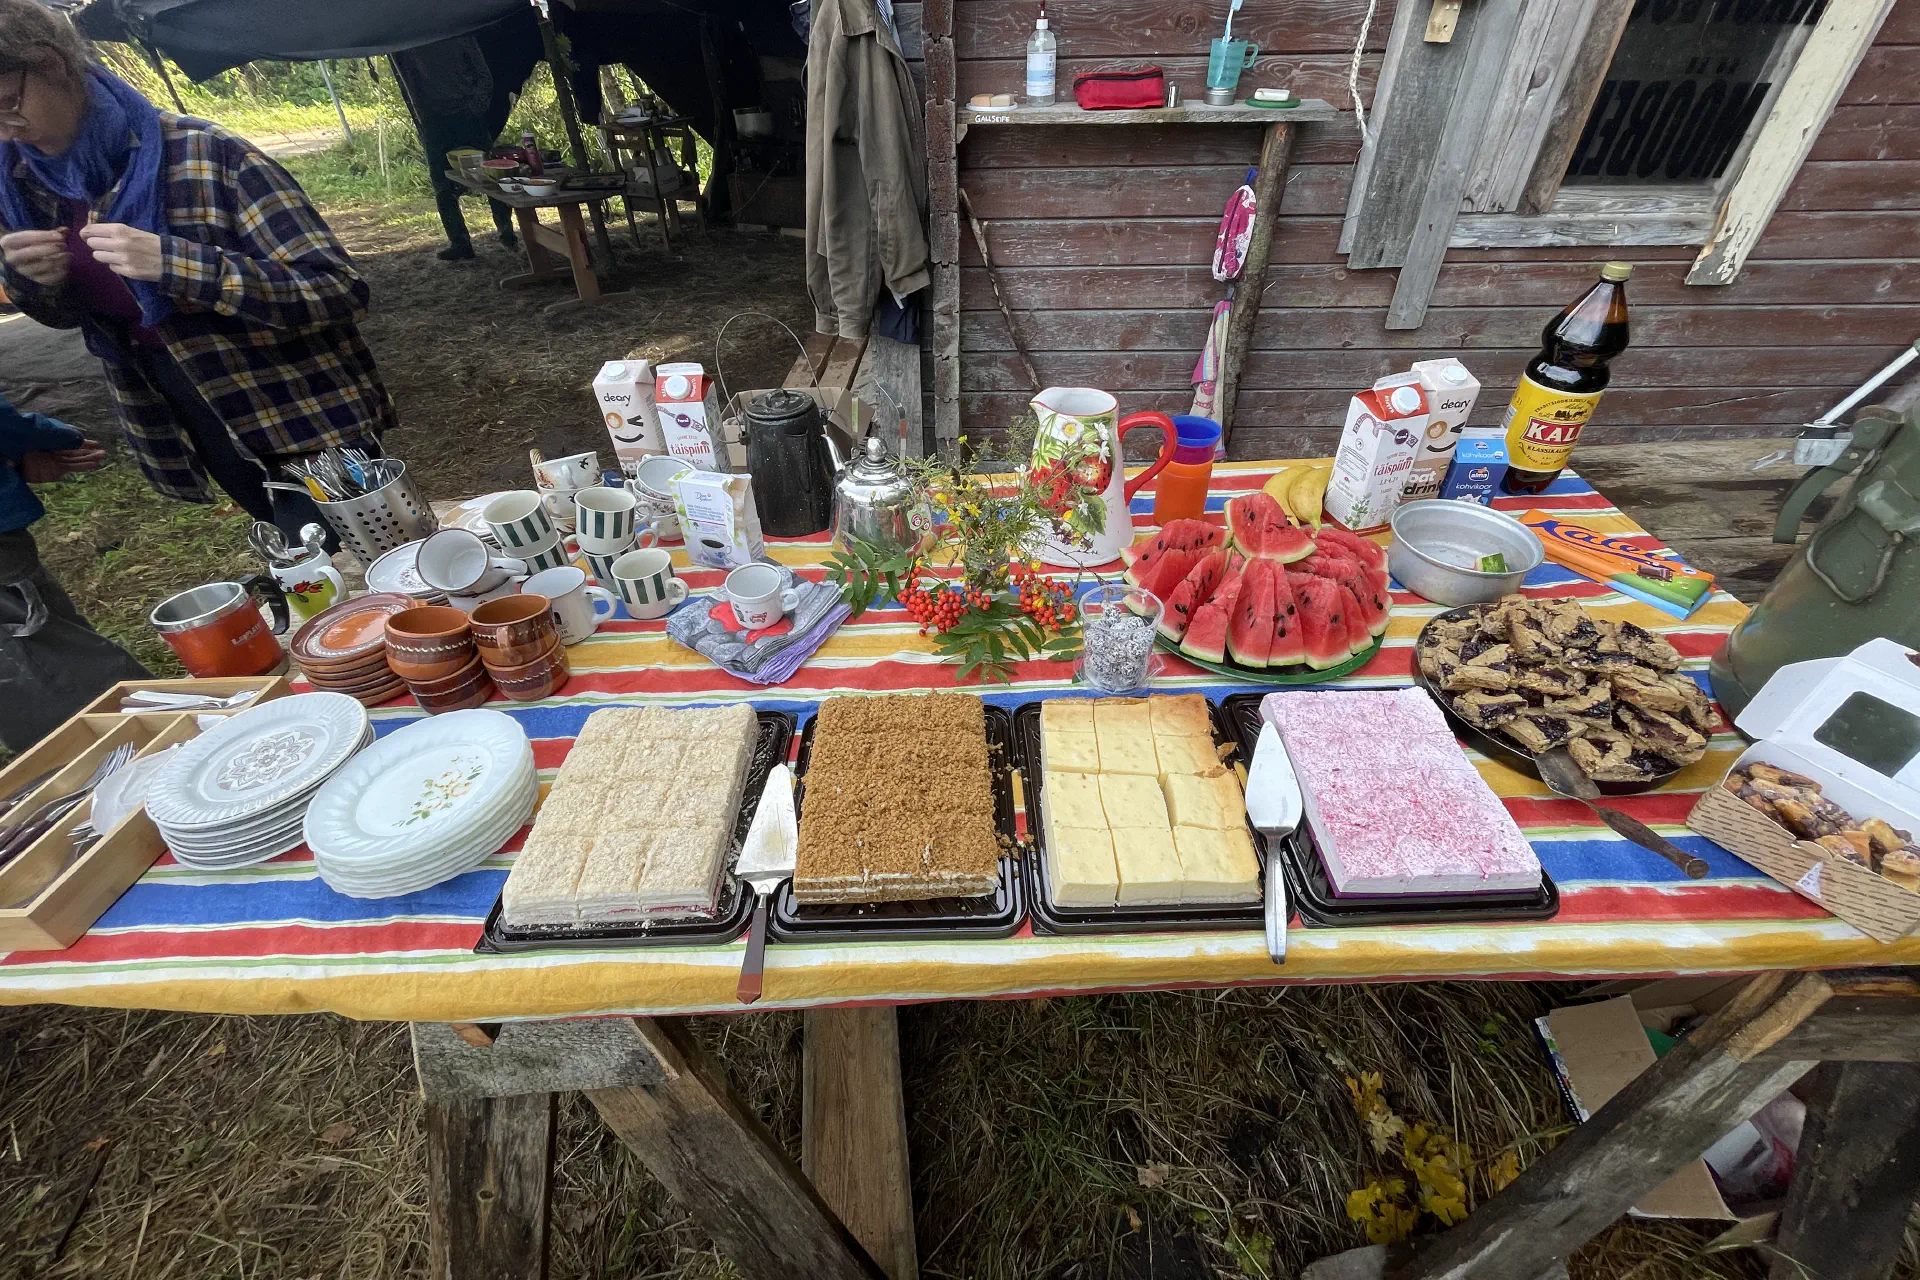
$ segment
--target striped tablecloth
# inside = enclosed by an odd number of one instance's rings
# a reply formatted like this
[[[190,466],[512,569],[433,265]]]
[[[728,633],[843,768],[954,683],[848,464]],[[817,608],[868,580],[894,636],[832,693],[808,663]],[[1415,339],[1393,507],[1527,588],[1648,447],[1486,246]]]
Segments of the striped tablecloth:
[[[1710,863],[1711,877],[1692,883],[1666,861],[1616,837],[1576,803],[1551,798],[1541,784],[1484,758],[1475,763],[1508,805],[1562,890],[1563,909],[1552,922],[1291,931],[1287,965],[1272,966],[1259,931],[1059,938],[1022,932],[1008,939],[770,946],[763,1008],[1278,982],[1609,976],[1729,972],[1866,963],[1920,963],[1920,939],[1883,947],[1684,828],[1695,794],[1719,778],[1741,747],[1731,730],[1715,736],[1708,757],[1663,790],[1621,804]],[[476,1020],[621,1012],[729,1011],[744,944],[483,956],[472,953],[519,839],[480,869],[422,894],[371,903],[336,895],[318,880],[304,850],[256,868],[221,874],[195,872],[163,858],[71,950],[0,957],[0,1002],[47,1002],[237,1013],[331,1010],[365,1020]],[[665,637],[662,622],[616,622],[570,652],[574,676],[558,697],[533,705],[494,702],[527,729],[544,779],[553,777],[586,715],[606,704],[686,705],[743,699],[806,716],[820,699],[837,694],[953,687],[955,667],[936,661],[904,612],[886,608],[844,628],[784,686],[768,691],[735,680]],[[1578,595],[1597,611],[1660,630],[1681,652],[1695,677],[1744,607],[1722,594],[1682,622],[1547,563],[1528,578],[1529,593]],[[1414,636],[1437,607],[1400,591],[1382,652],[1341,685],[1372,688],[1408,682]],[[1659,544],[1571,474],[1541,498],[1500,501],[1514,510],[1537,506]],[[1066,664],[1027,663],[1014,684],[981,690],[1004,707],[1073,690]],[[1221,697],[1248,689],[1169,657],[1159,687]],[[1258,488],[1281,462],[1216,467],[1214,511],[1233,493]],[[824,538],[771,544],[770,556],[809,573],[825,554]],[[378,731],[391,732],[421,713],[406,698],[373,711]],[[713,589],[720,574],[688,572],[695,593]],[[1151,503],[1144,494],[1134,506],[1143,524]]]

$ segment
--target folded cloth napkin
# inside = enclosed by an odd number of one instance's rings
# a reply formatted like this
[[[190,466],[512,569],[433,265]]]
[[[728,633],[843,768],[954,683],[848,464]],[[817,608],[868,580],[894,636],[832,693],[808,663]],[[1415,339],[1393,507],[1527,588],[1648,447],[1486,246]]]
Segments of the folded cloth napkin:
[[[772,634],[776,627],[747,635],[728,627],[710,606],[679,609],[667,618],[667,633],[677,642],[702,654],[722,669],[745,680],[762,685],[784,683],[841,624],[850,613],[836,584],[805,581],[783,566],[774,565],[781,575],[783,589],[793,588],[799,594],[798,606],[788,617],[792,627],[781,634]]]

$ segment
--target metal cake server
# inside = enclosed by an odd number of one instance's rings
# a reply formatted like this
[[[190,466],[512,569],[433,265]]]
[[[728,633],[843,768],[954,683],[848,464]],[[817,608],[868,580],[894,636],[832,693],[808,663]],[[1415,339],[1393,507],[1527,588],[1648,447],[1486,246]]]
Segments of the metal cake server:
[[[1273,723],[1263,722],[1249,767],[1245,799],[1249,822],[1269,837],[1263,914],[1267,946],[1271,960],[1276,964],[1285,964],[1288,909],[1278,839],[1293,832],[1303,817],[1304,801],[1289,758]]]
[[[784,763],[771,769],[735,867],[735,874],[752,886],[757,900],[736,995],[742,1003],[754,1003],[762,994],[770,896],[794,873],[797,854],[797,822],[792,773]]]
[[[1584,803],[1610,828],[1630,841],[1664,857],[1693,879],[1705,878],[1709,869],[1704,859],[1686,852],[1639,821],[1619,809],[1596,803],[1601,794],[1594,782],[1579,767],[1565,746],[1538,753],[1534,759],[1540,778],[1558,795]]]

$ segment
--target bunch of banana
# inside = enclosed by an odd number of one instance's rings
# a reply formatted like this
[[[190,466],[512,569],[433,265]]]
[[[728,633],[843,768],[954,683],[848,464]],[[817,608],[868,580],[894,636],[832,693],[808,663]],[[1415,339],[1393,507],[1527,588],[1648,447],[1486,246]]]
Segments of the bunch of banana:
[[[1323,520],[1323,501],[1331,470],[1331,464],[1297,464],[1275,474],[1264,486],[1264,491],[1278,501],[1296,523],[1318,529]]]

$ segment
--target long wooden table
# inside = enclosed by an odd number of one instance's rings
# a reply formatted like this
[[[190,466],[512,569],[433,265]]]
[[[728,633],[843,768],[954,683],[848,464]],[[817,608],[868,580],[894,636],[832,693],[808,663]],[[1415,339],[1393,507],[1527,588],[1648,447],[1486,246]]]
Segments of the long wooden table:
[[[0,999],[252,1014],[330,1009],[355,1018],[411,1021],[429,1107],[436,1274],[535,1274],[542,1256],[553,1093],[580,1088],[748,1275],[859,1275],[912,1273],[912,1232],[892,1005],[909,1001],[1290,982],[1628,977],[1686,973],[1775,973],[1916,962],[1920,941],[1880,946],[1683,827],[1696,792],[1716,781],[1740,747],[1724,728],[1702,763],[1624,807],[1711,863],[1710,877],[1693,883],[1662,859],[1616,838],[1581,808],[1491,760],[1474,761],[1528,834],[1563,895],[1557,919],[1523,924],[1292,931],[1286,966],[1271,964],[1260,931],[1054,938],[1025,929],[1006,940],[775,945],[768,950],[765,1008],[809,1008],[803,1177],[736,1099],[687,1033],[679,1015],[740,1010],[733,993],[744,944],[492,956],[472,952],[519,840],[477,870],[422,894],[377,903],[343,899],[318,881],[305,851],[244,871],[208,875],[162,860],[68,952],[0,956]],[[937,661],[902,610],[879,609],[841,630],[787,685],[764,690],[733,679],[665,638],[661,622],[617,621],[569,652],[574,675],[558,696],[538,704],[497,703],[528,730],[543,777],[552,779],[586,715],[603,705],[682,705],[741,699],[802,715],[834,694],[952,687],[954,667]],[[1695,676],[1744,608],[1722,596],[1682,623],[1549,565],[1529,578],[1530,593],[1580,595],[1596,612],[1653,626],[1677,645]],[[1384,650],[1343,686],[1392,686],[1409,679],[1412,640],[1435,606],[1399,591]],[[1548,508],[1658,544],[1571,475],[1543,497],[1501,505]],[[1065,664],[1028,663],[986,697],[1002,706],[1075,693]],[[1221,695],[1248,689],[1169,657],[1156,687]],[[1220,465],[1212,509],[1233,493],[1258,488],[1282,463]],[[821,538],[770,543],[770,557],[814,574],[828,547]],[[407,700],[375,709],[376,729],[387,733],[420,714]],[[718,586],[718,572],[686,571],[696,593]]]
[[[502,278],[499,283],[502,288],[519,288],[571,278],[577,296],[550,304],[543,310],[549,315],[627,295],[628,290],[603,291],[591,259],[582,208],[609,198],[614,192],[561,190],[550,196],[535,196],[502,190],[493,182],[473,179],[458,171],[446,170],[445,177],[513,210],[530,270]],[[539,221],[538,210],[554,209],[560,223],[557,230]],[[567,267],[557,266],[552,255],[558,255]]]

